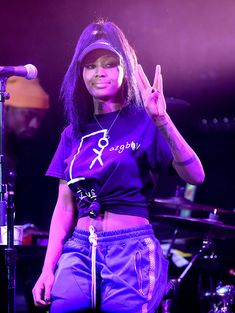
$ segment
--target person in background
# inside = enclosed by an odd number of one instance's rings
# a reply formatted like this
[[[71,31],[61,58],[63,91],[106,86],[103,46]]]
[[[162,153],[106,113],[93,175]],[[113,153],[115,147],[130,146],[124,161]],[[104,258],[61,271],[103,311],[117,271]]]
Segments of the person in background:
[[[32,149],[32,142],[37,134],[38,130],[49,107],[49,96],[40,84],[39,79],[37,78],[33,80],[28,80],[22,77],[12,76],[7,81],[6,90],[11,97],[5,101],[4,110],[4,144],[6,159],[6,180],[8,184],[12,185],[13,190],[16,180],[16,176],[19,176],[17,180],[20,186],[26,183],[24,180],[27,175],[26,171],[30,171],[27,168],[27,158],[30,158],[30,149]],[[20,204],[21,208],[17,211],[16,218],[21,217],[20,222],[26,223],[29,212],[23,212],[24,204]]]
[[[6,144],[9,149],[8,144],[9,137],[24,138],[30,138],[34,136],[39,127],[44,116],[46,112],[49,107],[49,97],[40,84],[38,79],[30,80],[15,76],[11,76],[7,81],[6,91],[10,94],[10,98],[5,101],[5,107],[4,116],[5,124]]]
[[[50,313],[92,311],[113,312],[153,312],[159,305],[166,289],[167,281],[168,261],[164,258],[159,242],[155,237],[149,221],[148,201],[152,186],[151,172],[177,172],[180,177],[191,184],[201,184],[204,179],[203,167],[196,153],[186,142],[175,126],[167,113],[164,95],[161,68],[157,65],[153,85],[150,84],[141,66],[137,62],[136,55],[122,31],[113,23],[100,20],[87,26],[79,38],[72,60],[62,84],[62,94],[69,124],[62,133],[60,143],[46,175],[56,177],[59,181],[57,201],[51,222],[48,247],[42,272],[33,289],[34,305],[41,307],[50,306]]]
[[[4,164],[5,168],[6,180],[9,189],[15,191],[14,203],[15,205],[15,221],[16,225],[20,225],[24,224],[24,233],[23,244],[31,243],[32,239],[32,233],[35,233],[34,229],[29,228],[26,223],[32,226],[32,218],[35,214],[32,209],[32,204],[29,211],[25,210],[26,205],[25,201],[29,202],[32,197],[29,193],[27,186],[33,183],[29,172],[33,170],[29,167],[28,161],[32,155],[32,143],[49,108],[49,96],[40,84],[39,79],[29,80],[16,76],[12,76],[7,80],[6,91],[10,94],[10,98],[5,101],[4,110],[4,152],[6,161]],[[21,257],[24,252],[18,254],[17,265],[19,276],[19,286],[17,283],[17,293],[23,291],[19,288],[23,288],[25,297],[30,299],[32,286],[30,284],[36,270],[35,269],[40,261],[38,257],[34,257],[34,267],[28,265],[26,256]],[[5,278],[5,269],[1,267],[1,284],[0,288],[2,295],[2,300],[0,304],[0,312],[7,312],[7,304],[5,300],[7,299],[7,294]],[[5,212],[0,213],[5,215],[1,217],[2,221],[6,224]]]

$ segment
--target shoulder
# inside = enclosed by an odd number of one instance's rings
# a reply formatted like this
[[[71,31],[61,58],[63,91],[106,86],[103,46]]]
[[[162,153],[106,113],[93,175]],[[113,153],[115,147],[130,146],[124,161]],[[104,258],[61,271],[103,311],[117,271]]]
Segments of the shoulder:
[[[63,129],[61,133],[61,137],[72,138],[72,125],[70,124],[68,125]]]
[[[65,141],[67,145],[68,143],[72,144],[76,142],[78,137],[75,136],[73,130],[73,128],[71,124],[69,124],[69,125],[65,127],[61,133],[61,140]]]

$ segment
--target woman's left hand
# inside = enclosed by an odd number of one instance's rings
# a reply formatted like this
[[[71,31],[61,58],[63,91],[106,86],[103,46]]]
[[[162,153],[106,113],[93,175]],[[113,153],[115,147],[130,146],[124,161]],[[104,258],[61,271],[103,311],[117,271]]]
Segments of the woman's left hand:
[[[166,112],[166,102],[163,93],[163,82],[160,65],[156,66],[154,81],[153,86],[151,86],[148,79],[143,70],[142,65],[138,64],[136,72],[136,77],[138,85],[144,104],[146,111],[156,124],[158,127],[165,123],[165,119],[167,115]]]

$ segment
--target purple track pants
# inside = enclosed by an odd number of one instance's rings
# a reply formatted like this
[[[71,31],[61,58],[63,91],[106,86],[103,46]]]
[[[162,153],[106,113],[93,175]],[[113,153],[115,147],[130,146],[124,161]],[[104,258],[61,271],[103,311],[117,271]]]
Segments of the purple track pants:
[[[155,237],[151,225],[144,225],[144,226],[113,231],[105,232],[97,232],[96,262],[97,312],[107,312],[150,313],[154,311],[161,301],[165,291],[167,280],[168,261],[164,257],[159,242]],[[54,285],[52,289],[52,304],[50,310],[51,313],[62,313],[83,312],[91,310],[91,290],[92,286],[91,263],[91,256],[92,250],[88,232],[75,229],[72,236],[65,244],[63,253],[58,263],[58,267],[56,272]]]

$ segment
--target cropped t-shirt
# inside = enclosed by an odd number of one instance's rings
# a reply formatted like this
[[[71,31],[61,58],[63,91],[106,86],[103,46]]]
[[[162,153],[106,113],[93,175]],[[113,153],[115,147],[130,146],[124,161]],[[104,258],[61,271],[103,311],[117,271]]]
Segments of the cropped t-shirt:
[[[72,136],[72,129],[70,125],[62,132],[60,141],[56,152],[46,173],[46,175],[65,180],[72,191],[77,203],[79,217],[89,215],[89,209],[91,205],[95,201],[99,203],[102,211],[109,211],[114,213],[141,216],[148,219],[148,204],[153,185],[152,184],[151,172],[168,171],[172,162],[172,153],[167,143],[144,109],[134,110],[131,104],[118,111],[105,114],[100,114],[96,116],[98,123],[95,119],[87,125],[79,138],[75,139]]]

